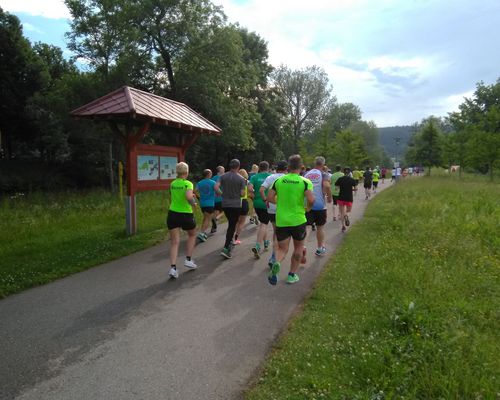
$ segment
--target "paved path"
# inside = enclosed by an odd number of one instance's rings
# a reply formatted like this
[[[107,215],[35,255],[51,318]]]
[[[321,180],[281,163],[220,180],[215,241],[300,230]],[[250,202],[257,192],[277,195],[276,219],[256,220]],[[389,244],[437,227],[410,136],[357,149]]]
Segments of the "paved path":
[[[195,257],[200,269],[186,272],[181,265],[179,280],[168,280],[168,244],[163,243],[152,248],[5,299],[0,302],[0,399],[48,399],[52,400],[127,399],[163,400],[228,399],[240,398],[244,389],[255,375],[277,337],[286,326],[288,320],[310,291],[318,274],[342,239],[339,221],[327,223],[328,257],[314,257],[315,235],[308,234],[308,264],[299,271],[300,283],[289,286],[284,283],[289,264],[287,259],[282,270],[280,283],[274,288],[267,283],[267,253],[262,260],[254,260],[250,250],[255,238],[255,226],[249,224],[242,235],[243,244],[235,249],[233,259],[224,262],[219,254],[224,241],[225,225],[207,242],[196,246]],[[361,191],[355,199],[352,221],[360,219],[367,203]]]

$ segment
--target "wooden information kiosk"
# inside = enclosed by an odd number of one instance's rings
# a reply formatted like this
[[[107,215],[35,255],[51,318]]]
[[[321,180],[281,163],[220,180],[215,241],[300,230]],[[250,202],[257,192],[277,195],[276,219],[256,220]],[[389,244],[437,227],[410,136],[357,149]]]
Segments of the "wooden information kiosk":
[[[115,135],[124,143],[127,155],[126,162],[127,195],[125,199],[126,219],[126,230],[129,235],[134,235],[137,231],[136,193],[142,191],[168,189],[171,181],[176,178],[175,166],[178,162],[183,161],[187,150],[201,134],[220,135],[221,129],[207,120],[183,103],[178,102],[126,86],[125,86],[71,112],[75,118],[84,118],[108,122]],[[140,143],[153,125],[168,130],[168,138],[172,141],[172,145],[167,146],[149,145]]]

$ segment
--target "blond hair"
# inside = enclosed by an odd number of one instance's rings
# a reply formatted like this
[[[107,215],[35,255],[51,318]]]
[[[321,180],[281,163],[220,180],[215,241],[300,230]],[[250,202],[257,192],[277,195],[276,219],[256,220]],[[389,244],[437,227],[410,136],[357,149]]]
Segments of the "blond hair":
[[[183,162],[178,162],[180,163],[176,164],[176,170],[177,176],[181,175],[182,176],[187,176],[189,172],[189,167],[187,163]]]
[[[253,164],[251,168],[251,173],[258,173],[259,170],[259,166],[255,164]]]
[[[248,179],[248,174],[246,170],[244,169],[240,169],[238,172],[240,175],[246,179]]]

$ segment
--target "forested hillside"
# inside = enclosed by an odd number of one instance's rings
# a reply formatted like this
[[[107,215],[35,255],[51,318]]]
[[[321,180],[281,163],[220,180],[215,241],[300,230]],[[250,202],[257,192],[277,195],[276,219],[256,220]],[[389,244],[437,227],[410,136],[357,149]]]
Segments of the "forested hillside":
[[[405,153],[408,145],[409,140],[411,136],[414,131],[414,126],[394,126],[392,127],[388,127],[378,128],[379,134],[379,140],[380,144],[391,158],[395,157],[396,150],[398,154],[398,158]],[[397,138],[399,138],[399,144],[397,144]]]

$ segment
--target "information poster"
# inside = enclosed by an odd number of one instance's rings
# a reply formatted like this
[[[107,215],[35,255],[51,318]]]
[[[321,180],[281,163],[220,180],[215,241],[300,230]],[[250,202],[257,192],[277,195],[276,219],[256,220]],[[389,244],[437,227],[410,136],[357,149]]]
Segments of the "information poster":
[[[143,155],[139,155],[137,160],[138,174],[138,181],[158,180],[159,176],[159,156]]]
[[[176,165],[178,162],[177,157],[169,157],[161,156],[160,159],[160,179],[174,179],[177,177],[176,172]]]

